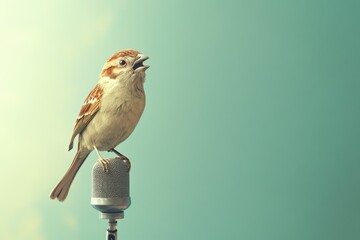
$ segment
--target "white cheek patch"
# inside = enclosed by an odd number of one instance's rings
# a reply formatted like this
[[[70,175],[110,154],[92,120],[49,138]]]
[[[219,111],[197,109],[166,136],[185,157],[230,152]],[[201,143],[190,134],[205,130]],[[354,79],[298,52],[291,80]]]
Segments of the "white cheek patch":
[[[118,68],[114,68],[112,72],[112,75],[119,75],[121,71],[122,70]]]

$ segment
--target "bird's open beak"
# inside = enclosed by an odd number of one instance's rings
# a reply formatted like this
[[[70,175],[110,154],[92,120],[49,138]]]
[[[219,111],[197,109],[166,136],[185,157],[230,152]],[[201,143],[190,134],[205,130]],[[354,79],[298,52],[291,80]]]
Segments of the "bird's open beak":
[[[146,65],[143,65],[143,62],[149,58],[149,57],[146,56],[141,54],[138,54],[135,61],[133,65],[133,68],[134,72],[138,72],[143,71],[143,72],[148,68],[150,67]]]

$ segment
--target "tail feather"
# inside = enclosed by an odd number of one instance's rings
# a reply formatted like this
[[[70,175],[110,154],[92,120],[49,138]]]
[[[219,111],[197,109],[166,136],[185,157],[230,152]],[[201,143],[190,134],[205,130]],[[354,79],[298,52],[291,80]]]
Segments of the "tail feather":
[[[71,185],[73,181],[76,174],[80,168],[84,161],[90,153],[92,151],[85,150],[81,150],[79,149],[74,158],[69,168],[63,177],[53,190],[50,195],[50,198],[53,199],[57,198],[61,202],[65,200],[68,194]]]

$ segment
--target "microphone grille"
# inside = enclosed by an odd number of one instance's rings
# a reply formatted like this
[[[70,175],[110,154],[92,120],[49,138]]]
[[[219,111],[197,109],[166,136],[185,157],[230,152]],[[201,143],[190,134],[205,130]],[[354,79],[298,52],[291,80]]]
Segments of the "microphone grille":
[[[93,167],[92,192],[92,198],[129,198],[129,173],[127,165],[119,158],[109,159],[109,172],[105,173],[100,162],[98,160]]]

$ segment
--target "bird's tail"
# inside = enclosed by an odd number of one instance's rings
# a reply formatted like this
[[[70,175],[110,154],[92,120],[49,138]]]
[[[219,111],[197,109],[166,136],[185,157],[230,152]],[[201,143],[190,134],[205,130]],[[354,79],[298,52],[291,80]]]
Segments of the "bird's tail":
[[[73,180],[76,174],[83,163],[84,161],[90,153],[92,151],[78,149],[78,150],[69,168],[63,177],[53,190],[50,195],[50,198],[53,199],[57,198],[60,201],[64,201],[66,198]]]

